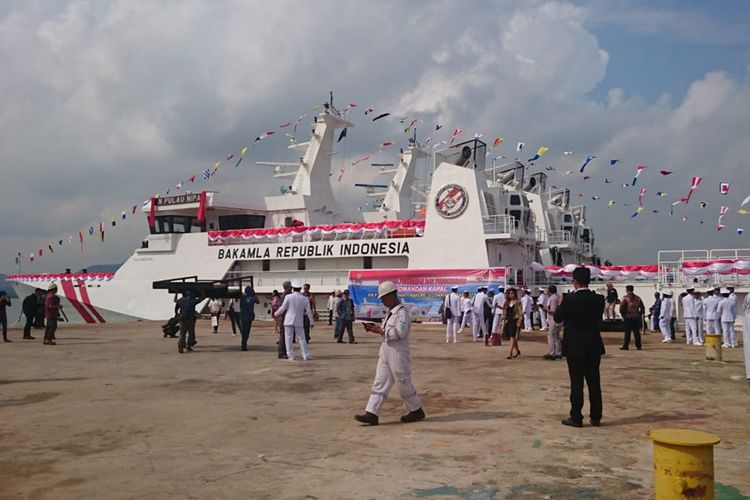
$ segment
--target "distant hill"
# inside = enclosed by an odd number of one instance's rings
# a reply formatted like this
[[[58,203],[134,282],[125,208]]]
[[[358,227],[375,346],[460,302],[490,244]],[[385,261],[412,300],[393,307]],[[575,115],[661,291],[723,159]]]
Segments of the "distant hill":
[[[105,264],[93,265],[86,268],[87,272],[92,273],[113,273],[117,271],[122,264],[120,263],[118,264]]]

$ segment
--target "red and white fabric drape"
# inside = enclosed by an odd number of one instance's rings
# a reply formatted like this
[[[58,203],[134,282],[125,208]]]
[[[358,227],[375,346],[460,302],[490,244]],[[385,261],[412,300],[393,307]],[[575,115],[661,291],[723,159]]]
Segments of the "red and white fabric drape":
[[[606,279],[618,279],[629,280],[641,278],[642,279],[652,279],[658,277],[658,265],[652,265],[609,266],[601,266],[585,265],[590,269],[592,278],[596,277]],[[565,266],[548,266],[544,269],[547,274],[552,277],[571,277],[573,270],[581,266],[576,264],[569,264]]]
[[[19,274],[6,276],[6,280],[14,282],[33,281],[41,282],[54,281],[76,281],[80,280],[91,281],[106,281],[110,280],[114,277],[114,273],[63,273],[59,274],[45,273],[40,274]]]
[[[733,274],[750,275],[750,259],[720,259],[722,260],[704,261],[697,261],[683,262],[681,265],[681,271],[685,274],[691,276],[718,274]]]
[[[405,233],[413,231],[413,235],[422,236],[425,224],[425,220],[396,220],[373,223],[343,224],[293,227],[234,230],[208,231],[209,242],[216,243],[272,239],[288,236],[344,234],[364,234],[368,233],[379,234],[398,232],[403,229]]]

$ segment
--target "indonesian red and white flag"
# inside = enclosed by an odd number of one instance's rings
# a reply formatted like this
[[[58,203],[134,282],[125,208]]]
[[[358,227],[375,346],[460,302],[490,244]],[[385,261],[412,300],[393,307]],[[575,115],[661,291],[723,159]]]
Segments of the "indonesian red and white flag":
[[[641,188],[639,192],[638,202],[640,207],[643,207],[643,198],[648,189],[645,188]]]
[[[454,141],[461,135],[463,129],[457,128],[453,131],[452,138],[449,144],[449,145],[453,145]]]
[[[691,184],[688,195],[686,197],[682,198],[681,199],[682,202],[686,204],[688,203],[693,193],[701,183],[702,181],[702,177],[698,176],[693,176],[692,179]]]
[[[721,231],[725,226],[722,223],[724,217],[729,209],[729,207],[722,206],[720,209],[720,212],[717,224],[717,231]]]
[[[632,182],[632,186],[635,186],[636,184],[637,179],[643,170],[645,170],[647,167],[643,165],[638,165],[636,171],[635,175]]]

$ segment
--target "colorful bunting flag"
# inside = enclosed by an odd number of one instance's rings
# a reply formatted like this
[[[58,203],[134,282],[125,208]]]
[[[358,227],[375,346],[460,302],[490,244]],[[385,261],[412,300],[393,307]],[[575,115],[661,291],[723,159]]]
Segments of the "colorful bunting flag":
[[[747,210],[743,208],[740,209],[736,212],[741,215],[746,215],[750,213],[750,211]]]
[[[681,201],[685,203],[687,205],[688,204],[693,192],[698,188],[702,181],[702,177],[698,176],[693,176],[691,181],[691,185],[687,196],[683,198],[681,198]]]
[[[750,195],[749,195],[741,202],[741,206],[743,206],[750,202]]]
[[[529,162],[534,161],[540,158],[549,151],[549,147],[540,146],[542,147],[539,147],[536,153],[533,157],[528,160]]]
[[[669,175],[673,173],[672,171],[664,170],[660,170],[659,173],[664,176],[665,176]]]
[[[580,168],[580,173],[584,173],[583,172],[586,167],[596,156],[592,155],[588,155],[586,159]]]
[[[204,180],[208,180],[210,178],[211,174],[210,169],[207,168],[202,171],[202,177]]]
[[[344,128],[341,132],[338,138],[337,143],[341,142],[341,140],[347,136],[347,128]]]
[[[195,181],[196,177],[197,176],[193,175],[188,179],[190,183],[193,183]]]
[[[744,229],[742,228],[737,228],[736,231],[738,235],[742,235],[744,233]]]
[[[519,152],[524,148],[525,144],[522,142],[518,142],[517,145],[517,152]]]
[[[388,116],[390,116],[390,113],[382,113],[372,119],[372,122],[379,120]]]
[[[613,166],[614,166],[621,160],[617,159],[611,159],[610,161],[610,165]]]
[[[643,198],[648,189],[645,188],[641,188],[639,191],[638,201],[639,205],[639,207],[643,207]]]
[[[717,224],[717,231],[720,231],[725,227],[722,222],[724,217],[729,209],[729,207],[721,206],[720,208],[720,212]]]
[[[721,196],[722,195],[727,195],[729,190],[730,184],[725,182],[721,182],[719,188]]]
[[[489,149],[493,149],[497,147],[502,143],[504,139],[501,137],[500,136],[496,136],[491,145],[491,148]]]
[[[459,137],[462,132],[462,129],[458,128],[456,128],[453,133],[452,136],[451,140],[449,144],[450,145],[452,146],[455,140]]]
[[[643,165],[638,165],[636,169],[636,172],[632,182],[632,186],[635,186],[636,184],[637,179],[643,170],[645,170],[647,167]]]

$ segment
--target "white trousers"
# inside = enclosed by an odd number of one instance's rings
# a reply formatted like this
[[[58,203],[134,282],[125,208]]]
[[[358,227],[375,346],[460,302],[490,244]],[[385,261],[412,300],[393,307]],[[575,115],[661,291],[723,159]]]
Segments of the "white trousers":
[[[524,330],[532,330],[532,328],[531,311],[524,313]]]
[[[548,328],[548,324],[547,313],[546,311],[540,309],[539,311],[540,319],[540,325],[542,330],[544,330]]]
[[[421,401],[411,381],[411,362],[409,353],[396,350],[384,343],[381,345],[374,383],[366,407],[366,411],[378,416],[394,382],[398,387],[399,393],[407,408],[411,412],[421,408]]]
[[[659,328],[665,340],[671,340],[670,318],[659,318]]]
[[[458,333],[461,333],[467,324],[468,323],[472,320],[472,316],[473,316],[471,311],[467,311],[463,313],[463,315]]]
[[[743,329],[743,346],[745,366],[747,379],[750,379],[750,312],[744,314]]]
[[[479,338],[483,338],[483,336],[487,335],[487,326],[482,313],[478,314],[472,314],[472,325],[473,333],[474,337]]]
[[[697,319],[697,334],[699,342],[704,343],[704,322],[703,318],[699,317]]]
[[[458,337],[457,332],[460,325],[459,321],[459,317],[453,316],[446,320],[446,341],[453,341],[454,343],[458,342]]]
[[[553,320],[548,323],[549,328],[547,336],[548,342],[548,356],[561,356],[561,342],[560,333],[562,328],[562,324],[556,323]]]
[[[287,356],[289,360],[294,360],[294,346],[293,341],[296,334],[296,339],[300,346],[300,348],[304,361],[310,358],[306,339],[303,326],[292,326],[284,325],[285,333],[285,343]]]
[[[697,319],[695,318],[685,318],[685,319],[686,344],[693,344],[698,342]]]
[[[736,336],[733,322],[721,322],[722,327],[723,339],[723,344],[731,346],[735,348],[737,344],[736,340]]]
[[[498,330],[498,326],[502,325],[502,314],[494,314],[492,326],[492,331],[489,333],[499,333]]]
[[[722,334],[721,328],[721,324],[719,319],[706,319],[706,333],[713,334]]]

